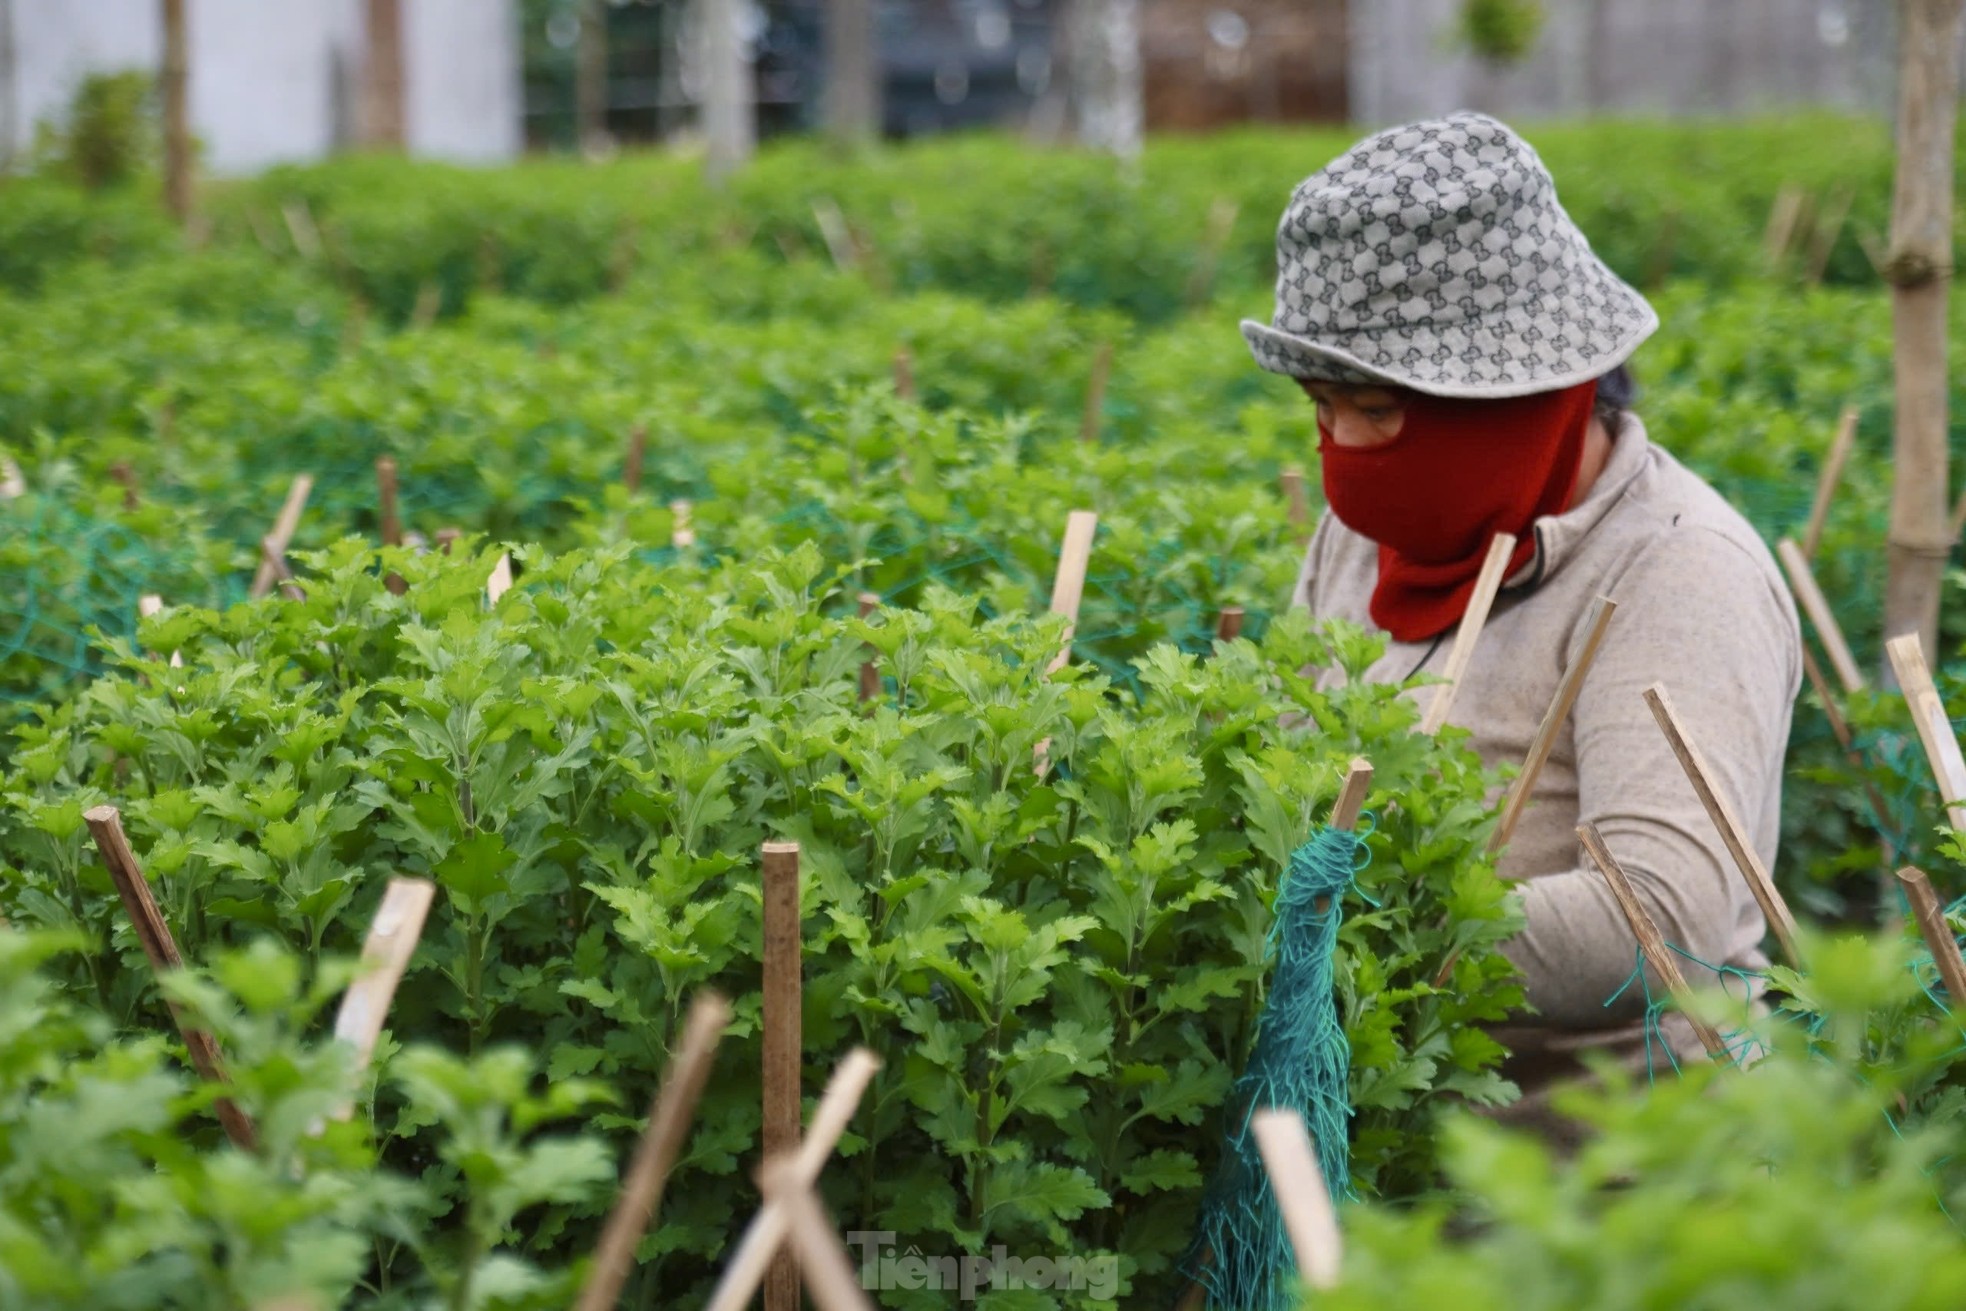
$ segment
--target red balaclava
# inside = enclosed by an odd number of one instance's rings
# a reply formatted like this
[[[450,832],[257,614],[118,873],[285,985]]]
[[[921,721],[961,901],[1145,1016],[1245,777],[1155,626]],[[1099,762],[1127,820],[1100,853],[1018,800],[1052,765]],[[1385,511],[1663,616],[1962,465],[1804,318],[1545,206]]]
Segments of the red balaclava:
[[[1531,528],[1538,518],[1563,512],[1571,504],[1596,392],[1595,381],[1562,390],[1500,400],[1459,400],[1409,393],[1400,434],[1388,444],[1367,448],[1340,446],[1320,421],[1322,477],[1327,503],[1340,521],[1380,546],[1378,580],[1370,605],[1371,620],[1401,642],[1420,642],[1448,630],[1461,620],[1492,537],[1505,531],[1520,539],[1507,571],[1512,575],[1535,555]]]

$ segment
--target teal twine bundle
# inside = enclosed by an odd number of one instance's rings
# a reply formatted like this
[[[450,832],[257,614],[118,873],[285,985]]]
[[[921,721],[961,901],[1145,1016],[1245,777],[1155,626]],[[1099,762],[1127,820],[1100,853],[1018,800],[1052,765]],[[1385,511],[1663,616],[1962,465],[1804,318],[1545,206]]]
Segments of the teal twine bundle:
[[[1257,1109],[1277,1108],[1299,1112],[1310,1130],[1327,1190],[1334,1199],[1349,1196],[1349,1045],[1337,1012],[1334,961],[1343,894],[1350,888],[1364,850],[1360,833],[1324,827],[1293,853],[1278,893],[1269,940],[1274,966],[1251,1058],[1230,1096],[1230,1132],[1221,1164],[1204,1200],[1196,1238],[1182,1267],[1208,1293],[1208,1306],[1226,1311],[1285,1311],[1296,1306],[1294,1294],[1296,1262],[1249,1122]]]

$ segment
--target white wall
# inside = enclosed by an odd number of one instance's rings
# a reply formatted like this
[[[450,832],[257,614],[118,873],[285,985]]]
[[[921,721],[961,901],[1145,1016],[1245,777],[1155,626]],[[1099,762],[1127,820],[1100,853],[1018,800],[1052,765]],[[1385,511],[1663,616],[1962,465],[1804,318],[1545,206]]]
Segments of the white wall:
[[[190,51],[190,111],[206,169],[219,173],[251,172],[275,163],[319,159],[349,139],[362,41],[361,0],[186,0]],[[517,155],[522,143],[518,21],[513,0],[403,0],[407,128],[411,153],[470,161],[497,161]],[[157,0],[12,0],[15,58],[13,94],[16,149],[30,146],[37,121],[64,113],[77,84],[87,72],[157,67],[161,58],[161,6]]]

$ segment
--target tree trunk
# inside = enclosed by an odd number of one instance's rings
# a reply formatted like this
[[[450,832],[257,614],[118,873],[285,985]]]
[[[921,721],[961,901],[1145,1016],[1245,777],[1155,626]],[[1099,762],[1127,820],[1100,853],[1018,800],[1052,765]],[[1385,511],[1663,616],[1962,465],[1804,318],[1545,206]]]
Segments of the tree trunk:
[[[0,177],[11,172],[18,147],[17,90],[17,60],[15,43],[12,0],[0,0]]]
[[[706,138],[708,174],[713,183],[721,183],[746,162],[754,151],[756,138],[754,74],[739,27],[739,10],[742,0],[697,0],[700,18],[698,43],[703,101],[703,130]]]
[[[1895,390],[1894,477],[1885,608],[1885,637],[1917,633],[1934,665],[1943,657],[1937,646],[1940,594],[1951,541],[1948,525],[1947,305],[1952,261],[1953,150],[1959,89],[1962,0],[1901,0],[1897,166],[1887,278],[1893,288]]]
[[[1070,9],[1071,32],[1069,38],[1072,89],[1079,139],[1087,145],[1131,160],[1140,154],[1144,129],[1144,81],[1141,51],[1141,0],[1075,0]]]
[[[366,0],[366,54],[363,62],[361,132],[361,144],[372,149],[402,150],[406,143],[405,120],[405,85],[403,52],[401,0]]]
[[[825,19],[826,84],[823,92],[827,133],[842,146],[862,145],[876,138],[880,130],[882,86],[872,0],[826,0]]]
[[[612,143],[607,126],[608,86],[607,0],[585,0],[581,6],[575,80],[578,143],[581,152],[591,158],[605,154]]]
[[[185,0],[162,0],[163,58],[160,79],[163,119],[165,201],[172,215],[180,224],[190,221],[193,206],[191,140],[188,118],[188,42]]]

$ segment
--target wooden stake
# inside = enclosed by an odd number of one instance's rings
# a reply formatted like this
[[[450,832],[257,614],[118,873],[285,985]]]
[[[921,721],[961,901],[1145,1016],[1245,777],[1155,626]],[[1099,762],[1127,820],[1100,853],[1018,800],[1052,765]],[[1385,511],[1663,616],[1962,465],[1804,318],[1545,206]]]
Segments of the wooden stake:
[[[880,1066],[880,1060],[866,1048],[854,1048],[836,1070],[815,1110],[810,1129],[795,1147],[796,1183],[810,1189],[835,1145],[850,1122],[869,1081]],[[751,1221],[705,1311],[744,1311],[789,1228],[785,1208],[768,1199]]]
[[[1854,190],[1847,186],[1840,186],[1826,197],[1822,208],[1818,213],[1809,241],[1807,279],[1812,284],[1821,284],[1838,237],[1854,200]]]
[[[487,581],[486,592],[488,601],[495,606],[513,584],[513,576],[510,555],[502,553],[495,562]]]
[[[311,491],[313,480],[312,475],[303,473],[295,477],[269,536],[265,539],[263,557],[255,573],[248,595],[255,598],[265,595],[276,580],[275,560],[281,560],[296,531]]]
[[[1811,621],[1846,692],[1854,693],[1866,687],[1867,683],[1814,575],[1804,552],[1791,539],[1783,538],[1777,542],[1777,553],[1796,599]]]
[[[760,1187],[767,1199],[778,1204],[786,1216],[788,1235],[799,1259],[804,1286],[820,1311],[872,1311],[873,1304],[861,1286],[854,1267],[839,1236],[810,1189],[797,1183],[797,1162],[786,1155],[766,1163],[760,1174]]]
[[[1234,641],[1240,636],[1245,618],[1245,609],[1240,606],[1224,606],[1219,613],[1216,631],[1216,640],[1225,642]]]
[[[11,500],[16,499],[26,494],[27,486],[21,468],[11,457],[0,455],[0,499]]]
[[[671,500],[670,507],[673,516],[672,537],[672,547],[677,550],[684,550],[695,546],[697,540],[693,528],[693,506],[691,501],[686,499]]]
[[[1435,734],[1446,724],[1497,595],[1504,581],[1516,544],[1514,535],[1498,533],[1491,543],[1451,649],[1445,672],[1446,683],[1439,687],[1421,723],[1422,733]]]
[[[124,834],[117,807],[99,804],[84,813],[84,819],[101,854],[139,942],[155,975],[184,968],[182,958]],[[195,1070],[204,1081],[223,1086],[230,1081],[213,1035],[190,1024],[173,1002],[167,1002]],[[232,1144],[244,1150],[254,1150],[257,1135],[251,1119],[229,1098],[217,1098],[212,1107]]]
[[[319,261],[323,254],[323,246],[318,227],[314,221],[306,199],[297,197],[282,203],[281,213],[296,252],[307,262]]]
[[[904,346],[896,349],[893,360],[893,376],[895,393],[899,399],[910,402],[917,400],[917,391],[912,366],[912,356],[909,349]]]
[[[379,527],[381,539],[385,546],[402,546],[403,539],[398,507],[398,476],[397,463],[393,457],[385,455],[377,458],[375,466],[378,486]]]
[[[1610,888],[1638,942],[1646,962],[1665,985],[1677,1009],[1686,1017],[1713,1061],[1726,1067],[1735,1063],[1718,1031],[1695,1011],[1690,990],[1660,932],[1594,824],[1586,822],[1577,828],[1577,833],[1589,855]]]
[[[1091,443],[1097,441],[1101,430],[1105,395],[1113,357],[1113,348],[1111,342],[1101,341],[1096,349],[1089,378],[1081,429],[1081,442]]]
[[[732,1016],[730,1004],[717,993],[704,993],[692,1004],[675,1057],[670,1061],[649,1112],[647,1126],[629,1166],[620,1193],[608,1218],[574,1311],[612,1311],[634,1263],[637,1245],[657,1212],[670,1171],[681,1151],[695,1110],[708,1079],[718,1043]]]
[[[623,483],[631,495],[638,492],[642,481],[647,441],[647,427],[645,423],[637,423],[631,428],[623,472]]]
[[[767,842],[762,847],[763,997],[762,1008],[763,1150],[767,1159],[797,1149],[800,1129],[801,1049],[801,936],[799,890],[799,845],[794,842]],[[788,1251],[774,1261],[766,1278],[764,1294],[766,1311],[798,1311],[798,1267]]]
[[[335,1023],[334,1036],[354,1047],[353,1072],[358,1078],[370,1064],[394,994],[416,948],[436,887],[428,880],[398,877],[390,879],[362,949],[360,973],[343,996]],[[333,1114],[334,1119],[345,1120],[353,1113],[353,1102],[345,1102]]]
[[[1791,966],[1802,966],[1795,922],[1764,864],[1747,839],[1746,832],[1727,799],[1713,787],[1711,772],[1701,752],[1684,731],[1663,684],[1654,684],[1643,692],[1644,699],[1755,898]]]
[[[862,702],[877,698],[882,692],[882,679],[877,661],[870,659],[861,664],[859,672],[859,695]],[[878,609],[880,601],[878,596],[870,592],[862,592],[857,596],[858,617],[865,620]]]
[[[438,529],[434,535],[434,542],[437,548],[443,555],[448,556],[452,554],[454,546],[461,537],[462,533],[460,529],[454,526],[449,526]]]
[[[1907,866],[1897,871],[1896,876],[1905,892],[1921,934],[1936,965],[1951,1006],[1955,1010],[1966,1008],[1966,959],[1962,959],[1960,948],[1927,875],[1916,866]]]
[[[845,271],[853,270],[859,264],[859,253],[850,228],[838,204],[831,197],[821,196],[811,204],[814,218],[836,268]]]
[[[1788,252],[1807,194],[1795,184],[1787,183],[1780,188],[1772,207],[1764,235],[1764,255],[1771,269],[1779,266]]]
[[[1363,757],[1355,757],[1351,762],[1333,809],[1329,824],[1330,828],[1347,831],[1355,827],[1369,793],[1374,775],[1373,766]]]
[[[305,600],[305,593],[294,581],[291,571],[283,556],[275,548],[273,540],[270,536],[261,540],[261,565],[269,570],[270,574],[279,583],[283,597],[292,600]]]
[[[1338,1286],[1342,1257],[1342,1241],[1333,1204],[1316,1157],[1310,1134],[1299,1112],[1272,1107],[1254,1112],[1250,1123],[1304,1283],[1314,1290],[1327,1291]]]
[[[1886,649],[1931,766],[1946,809],[1949,824],[1955,829],[1966,830],[1966,763],[1942,701],[1935,686],[1917,634],[1907,634],[1887,642]]]
[[[138,478],[129,461],[119,460],[111,464],[109,471],[110,477],[124,488],[122,507],[125,511],[136,510],[140,503]]]
[[[1844,409],[1838,428],[1821,469],[1814,501],[1801,543],[1801,553],[1805,562],[1815,559],[1830,506],[1848,459],[1854,448],[1860,411],[1852,407]]]
[[[1047,668],[1047,674],[1054,673],[1070,661],[1072,641],[1081,605],[1098,518],[1094,511],[1074,510],[1069,513],[1055,578],[1050,611],[1065,617],[1068,622],[1061,649]]]
[[[1566,671],[1540,724],[1520,772],[1510,787],[1502,805],[1497,826],[1488,845],[1490,854],[1505,848],[1532,796],[1534,786],[1554,747],[1604,639],[1610,620],[1618,607],[1608,597],[1598,595],[1585,619],[1586,639],[1577,658]]]

